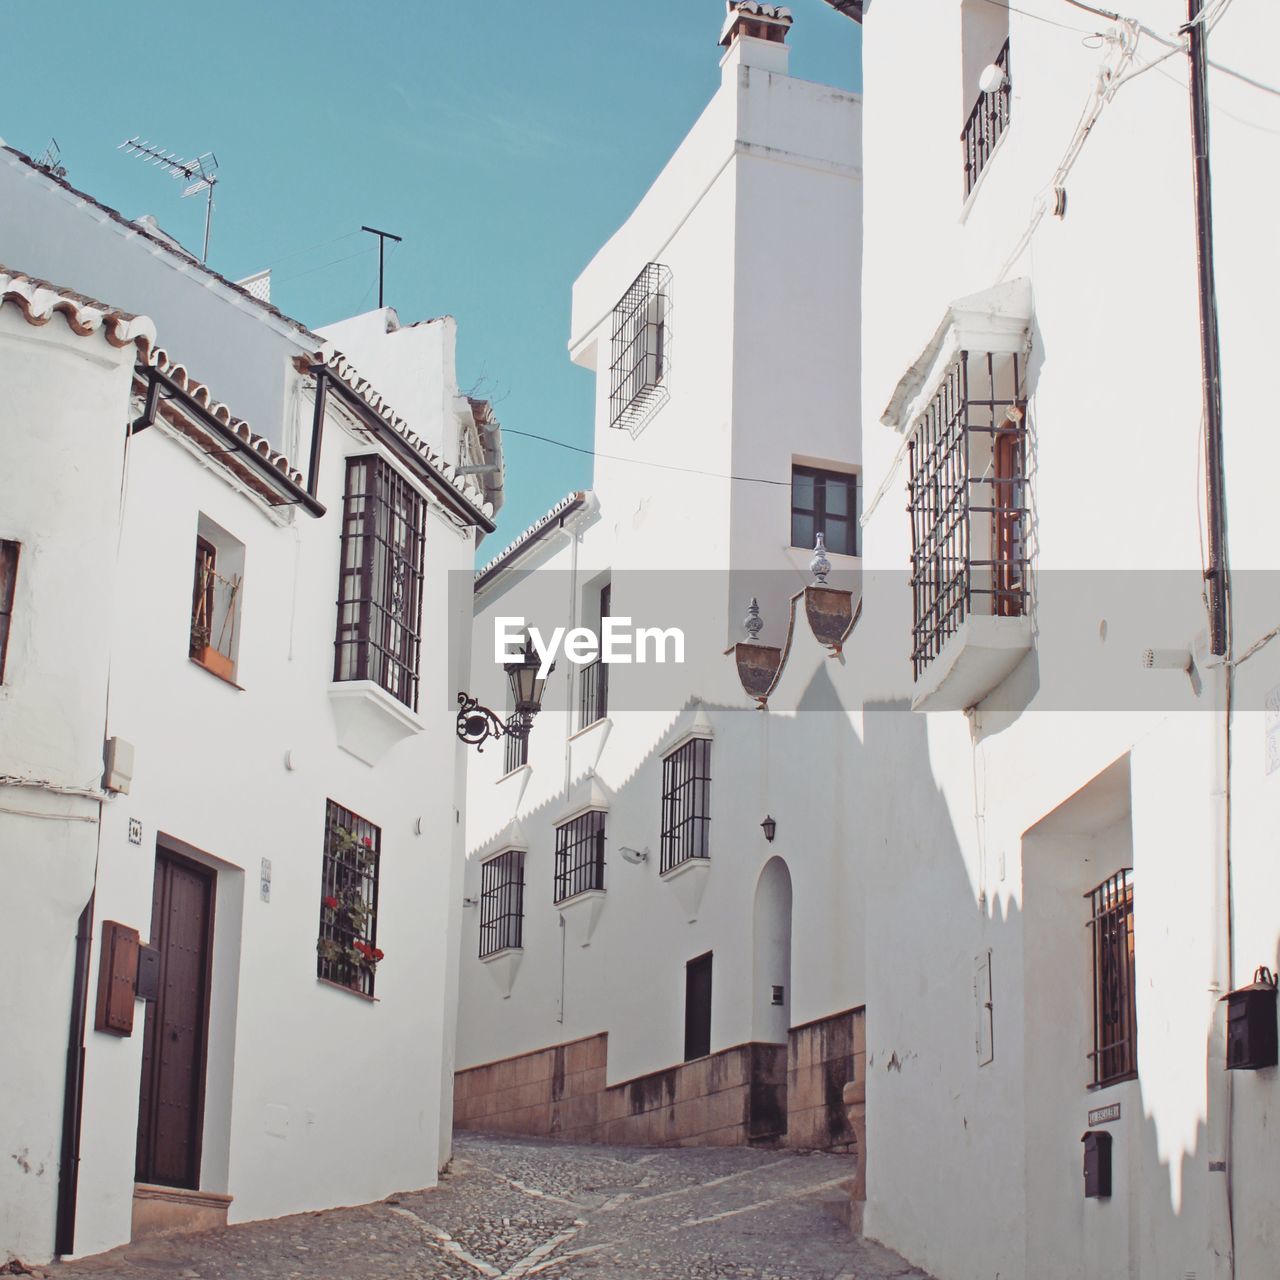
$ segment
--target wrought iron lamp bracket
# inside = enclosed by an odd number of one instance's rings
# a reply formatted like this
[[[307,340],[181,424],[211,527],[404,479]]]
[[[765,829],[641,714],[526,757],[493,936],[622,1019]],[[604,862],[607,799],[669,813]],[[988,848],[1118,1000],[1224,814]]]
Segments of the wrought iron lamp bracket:
[[[478,751],[483,752],[483,744],[491,738],[496,740],[506,735],[518,738],[526,738],[531,728],[531,718],[517,712],[504,724],[497,714],[464,692],[460,692],[457,699],[460,707],[457,717],[457,737],[467,744],[476,746]]]

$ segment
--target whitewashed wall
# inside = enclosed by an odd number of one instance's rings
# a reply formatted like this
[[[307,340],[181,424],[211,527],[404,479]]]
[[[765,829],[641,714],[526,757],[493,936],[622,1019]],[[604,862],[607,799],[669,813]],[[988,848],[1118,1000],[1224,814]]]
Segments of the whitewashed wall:
[[[880,672],[862,721],[861,805],[867,874],[868,1230],[944,1280],[1013,1276],[1223,1275],[1225,1180],[1208,1166],[1225,1155],[1221,1020],[1215,962],[1213,736],[1222,719],[1179,673],[1139,670],[1142,647],[1187,645],[1205,622],[1197,594],[1200,384],[1185,57],[1179,54],[1117,91],[1068,176],[1066,218],[1047,217],[1004,274],[1030,279],[1034,302],[1029,414],[1036,570],[1127,570],[1055,605],[1047,590],[1034,653],[976,716],[901,711],[911,692],[905,474],[897,472],[865,532],[866,613],[848,658]],[[888,476],[901,438],[877,419],[952,299],[996,284],[1068,144],[1107,51],[1082,37],[1108,22],[1042,2],[1011,15],[1013,120],[967,212],[963,210],[959,130],[978,89],[965,79],[960,5],[874,5],[864,21],[866,202],[862,340],[864,453],[870,493]],[[1280,125],[1274,98],[1217,70],[1211,73],[1212,139],[1232,557],[1237,568],[1274,568],[1269,481],[1280,459],[1276,435],[1263,425],[1271,395],[1266,325],[1278,272],[1263,219]],[[1236,986],[1277,959],[1276,874],[1268,836],[1280,811],[1280,775],[1264,773],[1261,695],[1280,682],[1280,653],[1268,648],[1239,672],[1233,779]],[[1087,1089],[1089,969],[1080,885],[1068,876],[1084,840],[1094,840],[1094,884],[1126,862],[1136,867],[1139,1079],[1094,1093]],[[1280,1166],[1265,1133],[1277,1106],[1275,1071],[1233,1077],[1236,1276],[1269,1275],[1275,1250],[1274,1197]],[[1266,81],[1276,15],[1235,5],[1209,38],[1214,61]],[[1115,1138],[1116,1192],[1108,1202],[1083,1201],[1080,1140],[1090,1107],[1122,1102]],[[1127,757],[1131,855],[1095,835],[1110,802],[1102,780],[1064,810],[1073,794]],[[992,949],[995,1059],[980,1068],[974,1048],[973,959]],[[1263,587],[1237,619],[1237,652],[1277,622],[1276,593]],[[1137,5],[1135,16],[1158,32],[1174,32],[1186,10],[1171,0]],[[1092,711],[1107,673],[1152,709]],[[1165,50],[1145,36],[1131,72]],[[1187,569],[1160,591],[1146,570]],[[1083,673],[1074,705],[1061,691]]]
[[[770,857],[785,859],[794,888],[789,1020],[794,1025],[862,1003],[858,871],[845,863],[851,816],[839,777],[853,736],[829,672],[833,665],[799,618],[789,680],[764,712],[753,709],[723,648],[743,636],[740,623],[751,595],[760,595],[768,643],[784,642],[791,596],[809,581],[808,555],[789,548],[791,458],[857,468],[859,101],[855,96],[764,69],[785,62],[785,50],[748,41],[725,58],[722,86],[641,203],[575,283],[570,354],[596,376],[596,471],[589,504],[478,594],[471,692],[504,715],[505,676],[492,662],[494,618],[521,614],[540,627],[595,620],[600,583],[613,578],[612,613],[641,625],[685,626],[690,645],[685,668],[612,667],[609,719],[577,734],[577,680],[561,658],[530,739],[529,766],[503,778],[503,743],[491,744],[469,768],[467,895],[479,897],[481,860],[508,840],[513,819],[527,845],[523,957],[508,999],[478,956],[479,908],[465,912],[460,970],[459,1067],[470,1066],[607,1030],[610,1083],[669,1066],[683,1058],[685,963],[713,950],[712,1049],[742,1044],[765,1030],[753,988],[753,921],[758,880]],[[669,401],[637,435],[609,428],[610,332],[612,309],[648,261],[671,269]],[[693,922],[675,885],[659,878],[662,756],[694,729],[711,735],[711,856],[705,889]],[[553,898],[554,826],[593,796],[608,805],[604,904],[588,947],[563,934]],[[632,866],[617,852],[621,846],[650,850],[649,862]],[[759,827],[768,812],[779,824],[771,845]],[[728,480],[730,475],[771,480],[769,485]],[[795,715],[802,701],[817,714]]]

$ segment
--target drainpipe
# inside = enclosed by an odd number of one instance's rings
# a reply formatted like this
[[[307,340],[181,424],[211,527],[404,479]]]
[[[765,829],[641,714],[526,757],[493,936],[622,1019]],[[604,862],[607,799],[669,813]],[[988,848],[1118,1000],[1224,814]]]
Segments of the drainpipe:
[[[79,917],[76,939],[75,967],[66,1064],[54,1252],[61,1257],[72,1254],[74,1250],[84,1073],[84,1051],[95,890]]]
[[[1235,1280],[1232,1172],[1233,1095],[1231,1073],[1225,1070],[1225,1011],[1217,1000],[1233,986],[1233,943],[1231,816],[1231,729],[1233,681],[1221,391],[1221,358],[1215,281],[1209,143],[1207,31],[1203,20],[1204,0],[1187,0],[1187,22],[1183,29],[1188,39],[1190,113],[1193,148],[1193,186],[1202,378],[1208,564],[1204,573],[1209,619],[1209,651],[1218,661],[1211,669],[1215,691],[1211,713],[1214,718],[1211,811],[1213,824],[1211,1029],[1208,1041],[1206,1143],[1211,1183],[1208,1228],[1213,1274],[1217,1280]],[[1221,1188],[1211,1185],[1221,1176]]]

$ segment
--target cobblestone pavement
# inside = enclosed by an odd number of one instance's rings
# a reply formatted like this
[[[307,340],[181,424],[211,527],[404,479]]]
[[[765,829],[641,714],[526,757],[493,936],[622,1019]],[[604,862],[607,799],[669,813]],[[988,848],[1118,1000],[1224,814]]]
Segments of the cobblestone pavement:
[[[53,1280],[101,1277],[129,1280],[521,1280],[722,1280],[929,1280],[894,1254],[851,1236],[839,1215],[852,1169],[847,1157],[747,1149],[648,1149],[580,1146],[459,1134],[451,1167],[434,1190],[399,1194],[375,1204],[237,1226],[222,1231],[139,1243],[92,1259],[48,1268]]]

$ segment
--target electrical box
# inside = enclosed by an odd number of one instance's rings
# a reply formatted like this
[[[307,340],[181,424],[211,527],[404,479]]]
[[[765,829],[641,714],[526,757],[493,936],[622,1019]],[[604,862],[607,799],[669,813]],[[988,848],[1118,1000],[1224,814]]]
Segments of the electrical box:
[[[1110,1198],[1112,1191],[1112,1136],[1103,1130],[1089,1130],[1080,1139],[1084,1145],[1083,1169],[1086,1198]]]
[[[140,935],[137,930],[113,921],[104,921],[103,928],[95,1024],[95,1030],[124,1037],[132,1034],[134,1019],[134,1005],[137,982]]]
[[[104,767],[103,784],[104,790],[126,795],[129,791],[134,769],[134,748],[132,743],[116,735],[106,740],[104,748]]]
[[[1227,1070],[1254,1070],[1276,1066],[1278,1062],[1277,981],[1265,966],[1256,970],[1254,983],[1230,993],[1221,999],[1227,1004]]]

